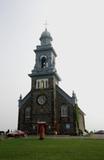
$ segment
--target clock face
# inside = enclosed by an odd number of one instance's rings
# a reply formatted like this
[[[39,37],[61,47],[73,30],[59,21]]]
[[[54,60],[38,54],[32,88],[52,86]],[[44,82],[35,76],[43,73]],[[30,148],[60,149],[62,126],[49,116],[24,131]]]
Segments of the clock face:
[[[45,95],[41,95],[37,98],[37,102],[41,105],[44,105],[46,102],[46,96]]]

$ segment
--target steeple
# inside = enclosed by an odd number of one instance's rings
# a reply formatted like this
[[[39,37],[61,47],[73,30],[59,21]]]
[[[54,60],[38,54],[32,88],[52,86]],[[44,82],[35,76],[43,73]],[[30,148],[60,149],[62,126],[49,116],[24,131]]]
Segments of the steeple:
[[[55,67],[55,60],[56,56],[57,56],[55,51],[53,47],[52,46],[51,41],[53,40],[50,33],[47,30],[47,28],[45,28],[45,31],[43,31],[40,37],[41,44],[37,46],[35,50],[34,51],[36,54],[36,60],[34,68],[32,71],[32,74],[28,75],[31,77],[38,76],[51,75],[49,74],[54,75],[55,75],[56,78],[59,82],[60,80],[60,79],[57,73],[57,71]]]

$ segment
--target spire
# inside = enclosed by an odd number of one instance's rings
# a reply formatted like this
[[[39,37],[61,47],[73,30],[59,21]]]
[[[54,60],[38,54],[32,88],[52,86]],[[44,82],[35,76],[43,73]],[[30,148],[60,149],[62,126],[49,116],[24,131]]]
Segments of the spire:
[[[77,104],[77,97],[75,92],[74,91],[73,89],[72,94],[72,98],[74,99],[74,103]]]
[[[18,106],[20,109],[22,100],[22,95],[21,93],[18,101]]]
[[[47,24],[48,26],[47,19],[44,24],[45,28],[46,31],[47,29]]]
[[[22,100],[22,94],[20,94],[19,100]]]

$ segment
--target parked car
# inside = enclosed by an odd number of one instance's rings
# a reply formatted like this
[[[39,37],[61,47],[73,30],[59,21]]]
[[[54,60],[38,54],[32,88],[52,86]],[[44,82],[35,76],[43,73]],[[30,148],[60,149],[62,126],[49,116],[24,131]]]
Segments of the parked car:
[[[7,133],[7,137],[25,137],[27,134],[24,132],[20,130],[15,130],[17,131],[14,131]]]
[[[104,134],[104,130],[98,130],[100,131],[96,131],[95,134]]]

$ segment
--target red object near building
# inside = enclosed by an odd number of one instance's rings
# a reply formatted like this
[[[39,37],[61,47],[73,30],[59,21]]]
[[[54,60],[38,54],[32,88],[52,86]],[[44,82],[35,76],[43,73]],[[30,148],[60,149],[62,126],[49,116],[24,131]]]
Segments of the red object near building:
[[[37,123],[38,125],[38,131],[39,139],[42,140],[45,138],[45,134],[46,126],[46,122],[39,122]]]

